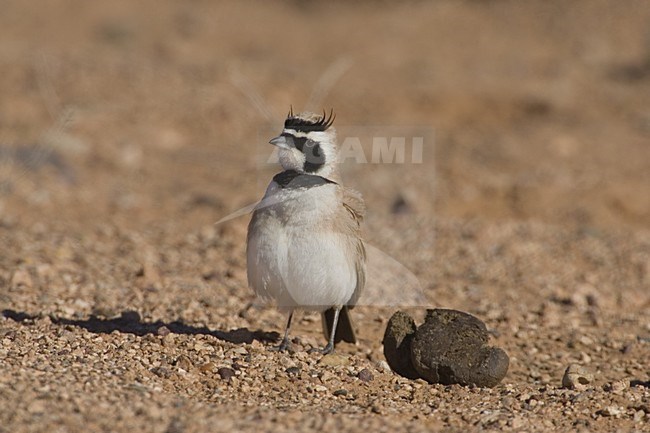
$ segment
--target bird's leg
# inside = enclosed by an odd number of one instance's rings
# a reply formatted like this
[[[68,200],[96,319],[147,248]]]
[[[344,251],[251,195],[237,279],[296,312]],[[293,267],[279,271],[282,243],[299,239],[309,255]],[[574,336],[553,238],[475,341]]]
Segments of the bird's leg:
[[[332,353],[334,350],[334,344],[336,331],[341,307],[336,307],[334,311],[334,316],[332,324],[332,328],[329,334],[329,340],[326,346],[321,349],[316,349],[312,351],[319,352],[324,355]]]
[[[288,319],[285,331],[284,336],[279,346],[275,347],[274,350],[280,351],[282,352],[288,350],[289,346],[289,332],[291,324],[293,314],[293,310],[291,310]]]

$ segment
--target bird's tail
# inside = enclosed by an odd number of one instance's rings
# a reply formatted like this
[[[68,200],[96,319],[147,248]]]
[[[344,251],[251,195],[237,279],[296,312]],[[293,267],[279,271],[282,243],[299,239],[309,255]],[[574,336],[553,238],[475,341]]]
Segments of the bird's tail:
[[[343,306],[340,312],[334,342],[335,344],[341,341],[343,341],[355,344],[357,343],[356,335],[350,318],[348,306]],[[322,313],[323,332],[326,339],[329,340],[329,335],[333,324],[335,313],[335,308],[331,308]]]

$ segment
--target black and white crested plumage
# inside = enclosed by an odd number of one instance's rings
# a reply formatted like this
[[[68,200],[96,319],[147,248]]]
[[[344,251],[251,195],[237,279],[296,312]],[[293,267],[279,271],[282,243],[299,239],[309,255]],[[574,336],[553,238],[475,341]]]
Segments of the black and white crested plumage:
[[[308,116],[302,115],[294,115],[291,109],[284,124],[285,129],[293,130],[302,132],[321,131],[321,132],[325,131],[330,127],[331,127],[336,117],[332,109],[330,112],[329,117],[324,110],[322,117],[316,117],[310,113]]]
[[[302,113],[295,115],[291,110],[285,121],[282,133],[277,137],[271,140],[271,144],[278,146],[280,163],[285,170],[294,170],[326,177],[334,174],[337,160],[336,147],[336,133],[332,125],[335,118],[333,111],[327,116],[324,111],[323,116],[310,113]]]
[[[248,283],[260,297],[274,300],[282,309],[289,311],[289,319],[281,349],[287,348],[290,322],[294,309],[322,310],[325,336],[329,341],[323,353],[331,351],[335,342],[342,340],[356,342],[348,311],[355,304],[365,283],[365,250],[359,228],[365,211],[363,200],[358,193],[342,186],[338,180],[336,134],[332,125],[334,114],[320,116],[309,113],[295,115],[290,111],[281,134],[269,142],[279,147],[280,163],[285,170],[275,176],[269,185],[264,197],[255,209],[248,230],[247,247]]]

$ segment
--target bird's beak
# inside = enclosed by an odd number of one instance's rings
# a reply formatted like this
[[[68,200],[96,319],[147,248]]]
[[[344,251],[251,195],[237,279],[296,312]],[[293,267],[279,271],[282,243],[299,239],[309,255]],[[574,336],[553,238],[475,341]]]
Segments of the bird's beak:
[[[283,149],[289,149],[290,147],[289,143],[286,137],[281,135],[279,136],[274,138],[269,141],[269,143]]]

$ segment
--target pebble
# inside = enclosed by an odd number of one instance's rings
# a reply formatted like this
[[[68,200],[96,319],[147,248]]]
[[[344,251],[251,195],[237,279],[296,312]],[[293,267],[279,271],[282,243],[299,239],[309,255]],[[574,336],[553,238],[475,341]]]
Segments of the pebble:
[[[570,364],[565,371],[564,375],[562,379],[562,387],[570,389],[583,390],[587,388],[587,386],[593,383],[594,377],[586,368],[581,366],[577,364]]]
[[[597,411],[596,414],[599,415],[606,417],[620,417],[623,412],[619,407],[612,405],[603,408]]]
[[[229,351],[233,354],[240,355],[247,355],[248,353],[247,349],[244,347],[237,347]]]
[[[624,380],[618,380],[620,381],[615,381],[607,384],[604,386],[604,390],[611,393],[619,395],[623,393],[628,387],[628,382]]]
[[[289,367],[285,369],[285,372],[290,376],[296,376],[300,375],[301,370],[299,367],[293,366],[294,367]]]
[[[333,379],[337,377],[327,371],[324,371],[320,376],[320,380],[324,383]]]
[[[159,367],[155,367],[150,371],[159,377],[164,378],[170,378],[173,374],[171,370],[167,368],[161,366]]]
[[[284,356],[280,359],[281,364],[285,367],[288,368],[297,366],[296,362],[293,361],[290,357]]]
[[[318,363],[319,365],[332,367],[348,365],[351,363],[350,358],[346,356],[333,353],[334,354],[329,354],[322,357]]]
[[[381,360],[377,362],[375,366],[376,366],[377,370],[383,373],[392,373],[392,371],[389,365],[386,361],[382,360]]]
[[[337,389],[339,390],[335,390],[333,393],[334,396],[346,396],[348,393],[349,392],[345,389]]]
[[[514,416],[516,417],[513,417],[509,424],[512,428],[516,430],[520,429],[526,425],[526,421],[523,417],[519,416]]]
[[[513,397],[507,396],[501,400],[501,404],[504,409],[511,410],[515,410],[519,405],[516,400]]]
[[[203,364],[199,367],[199,371],[203,373],[209,372],[214,370],[215,366],[213,362],[208,362]]]
[[[218,369],[218,373],[222,380],[232,381],[235,375],[235,371],[233,369],[226,367],[222,367]]]
[[[171,332],[165,325],[158,327],[156,331],[157,335],[164,337],[170,334]]]
[[[188,372],[192,369],[193,365],[192,361],[186,356],[185,355],[181,355],[176,361],[175,365],[176,367],[185,371]]]
[[[374,378],[373,374],[366,367],[359,372],[357,376],[361,381],[365,382],[369,382],[373,380]]]

